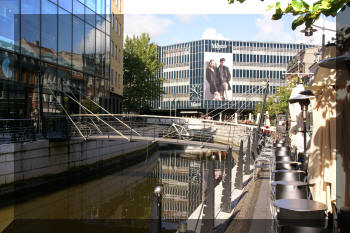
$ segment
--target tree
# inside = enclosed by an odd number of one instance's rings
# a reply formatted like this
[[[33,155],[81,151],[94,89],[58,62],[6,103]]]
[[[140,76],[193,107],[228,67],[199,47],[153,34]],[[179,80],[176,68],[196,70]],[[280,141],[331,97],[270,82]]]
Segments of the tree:
[[[288,111],[289,101],[288,103],[293,88],[295,87],[298,81],[298,77],[294,77],[289,81],[287,86],[280,86],[277,91],[274,95],[266,99],[265,112],[268,111],[270,119],[274,119],[278,114],[284,114]],[[256,106],[254,113],[256,113],[254,114],[260,113],[262,105],[261,101]]]
[[[293,16],[299,16],[293,20],[291,27],[294,31],[298,26],[305,24],[305,28],[311,28],[312,24],[317,20],[318,20],[321,15],[327,16],[331,16],[335,17],[339,12],[345,10],[350,4],[350,0],[321,0],[317,1],[310,5],[306,1],[302,0],[290,0],[287,6],[283,9],[279,1],[274,4],[270,5],[267,10],[275,9],[275,12],[272,17],[273,20],[277,20],[281,19],[283,15],[288,14],[293,14]],[[231,4],[235,2],[235,0],[228,0],[228,3]],[[247,0],[236,0],[241,3]]]
[[[152,101],[158,99],[160,95],[164,93],[161,86],[163,79],[157,76],[162,66],[157,57],[157,46],[150,42],[150,36],[146,33],[142,33],[142,35],[138,37],[133,36],[132,38],[126,37],[125,43],[124,54],[124,105],[129,112],[134,111],[139,112],[141,108],[149,108]]]

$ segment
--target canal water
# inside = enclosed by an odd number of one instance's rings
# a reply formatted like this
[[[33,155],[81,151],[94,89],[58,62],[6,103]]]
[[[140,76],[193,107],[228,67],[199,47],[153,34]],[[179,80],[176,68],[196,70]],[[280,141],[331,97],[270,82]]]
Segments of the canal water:
[[[199,148],[183,148],[162,146],[158,151],[146,157],[144,161],[115,173],[73,186],[20,203],[0,209],[0,231],[14,219],[18,219],[7,228],[5,232],[40,232],[149,232],[153,195],[154,188],[159,184],[163,186],[162,209],[162,226],[165,232],[175,232],[179,222],[187,219],[203,200],[206,179],[205,177],[207,165],[211,155],[215,155],[215,171],[216,185],[221,180],[227,152],[213,151],[204,151]]]

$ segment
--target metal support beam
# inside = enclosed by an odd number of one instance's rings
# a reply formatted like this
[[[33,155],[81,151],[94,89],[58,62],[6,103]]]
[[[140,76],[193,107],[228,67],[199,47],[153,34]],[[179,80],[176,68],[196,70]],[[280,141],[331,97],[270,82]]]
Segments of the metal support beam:
[[[235,181],[235,188],[241,190],[243,189],[243,140],[241,140],[240,147],[239,156],[238,161],[236,174]]]
[[[249,175],[250,173],[251,158],[250,147],[250,134],[248,137],[247,143],[247,147],[245,157],[244,169],[244,173],[245,175]]]
[[[231,195],[232,189],[231,191],[232,184],[231,186],[232,180],[232,147],[230,146],[228,150],[227,159],[226,157],[225,175],[223,181],[223,187],[221,203],[221,211],[227,213],[231,213],[232,209],[231,204]]]
[[[214,233],[214,211],[215,205],[214,200],[215,202],[214,183],[214,163],[215,157],[216,156],[212,155],[208,164],[208,172],[207,187],[205,191],[205,206],[203,210],[203,213],[202,224],[200,232],[203,233]]]

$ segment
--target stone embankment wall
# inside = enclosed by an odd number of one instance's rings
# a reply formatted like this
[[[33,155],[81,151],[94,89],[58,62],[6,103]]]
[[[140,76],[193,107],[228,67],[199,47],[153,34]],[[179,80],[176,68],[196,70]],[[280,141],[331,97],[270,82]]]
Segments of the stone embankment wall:
[[[74,171],[76,175],[81,169],[86,173],[93,172],[99,169],[112,168],[119,166],[127,166],[133,163],[133,160],[145,159],[144,154],[156,146],[156,144],[145,141],[141,141],[129,142],[125,140],[92,140],[84,141],[79,139],[62,142],[50,142],[47,140],[40,140],[32,142],[7,144],[0,145],[0,196],[14,191],[14,188],[19,189],[31,186],[40,185],[44,182],[50,182],[51,178],[61,174]],[[35,178],[45,177],[39,181]]]

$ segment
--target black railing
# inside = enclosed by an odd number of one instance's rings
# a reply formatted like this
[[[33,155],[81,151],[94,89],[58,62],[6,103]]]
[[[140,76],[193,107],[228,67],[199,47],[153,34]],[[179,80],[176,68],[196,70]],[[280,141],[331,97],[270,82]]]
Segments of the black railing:
[[[20,142],[35,141],[38,136],[36,130],[36,126],[37,122],[31,119],[0,119],[0,144],[2,144]]]

